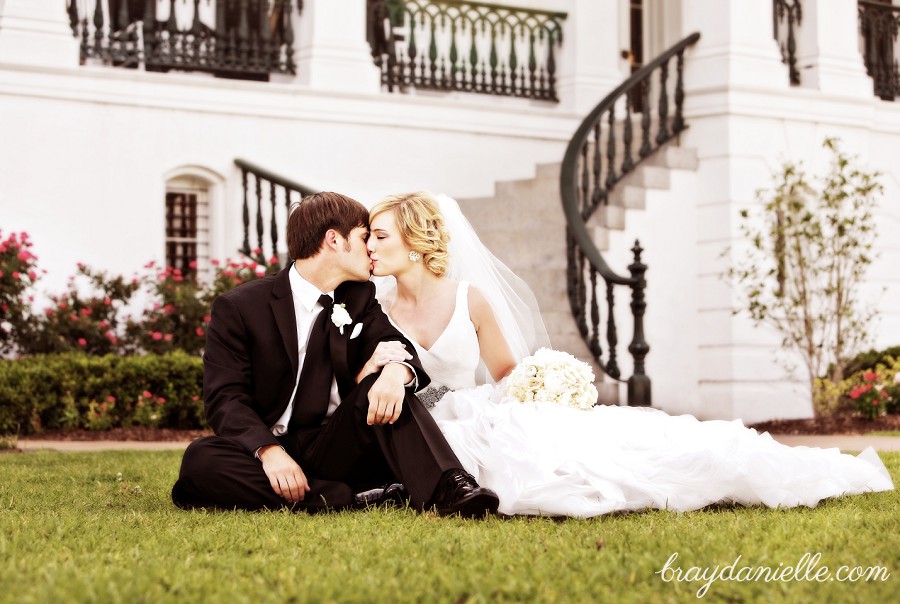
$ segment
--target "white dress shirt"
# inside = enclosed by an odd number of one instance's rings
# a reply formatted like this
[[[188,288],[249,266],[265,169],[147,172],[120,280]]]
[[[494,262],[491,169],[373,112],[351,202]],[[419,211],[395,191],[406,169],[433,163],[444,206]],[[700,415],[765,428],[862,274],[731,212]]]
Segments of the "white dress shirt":
[[[299,362],[295,385],[286,409],[271,428],[272,433],[277,436],[285,434],[292,415],[294,402],[299,385],[300,377],[307,352],[307,348],[313,325],[323,307],[318,301],[323,292],[303,278],[295,267],[288,273],[293,299],[296,318]],[[326,412],[326,419],[332,415],[341,402],[336,379],[333,377],[332,381],[328,408]],[[407,363],[401,363],[409,368],[414,377],[406,386],[415,388],[418,381],[414,369]],[[334,291],[325,293],[334,300]]]

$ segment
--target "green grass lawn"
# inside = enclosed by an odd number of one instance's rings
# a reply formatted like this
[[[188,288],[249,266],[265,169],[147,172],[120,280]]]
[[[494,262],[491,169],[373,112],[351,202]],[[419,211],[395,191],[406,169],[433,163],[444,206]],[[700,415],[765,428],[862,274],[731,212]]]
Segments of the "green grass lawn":
[[[468,520],[440,518],[407,510],[379,510],[312,516],[282,512],[182,512],[171,505],[168,492],[177,473],[181,452],[129,452],[0,454],[0,602],[425,602],[533,601],[538,602],[691,602],[705,581],[673,581],[673,571],[659,573],[673,553],[679,555],[670,568],[722,568],[741,556],[737,567],[794,567],[804,555],[822,554],[809,576],[781,581],[715,581],[702,600],[717,602],[892,602],[900,595],[900,495],[897,491],[827,501],[815,509],[773,510],[754,508],[721,508],[682,514],[657,511],[587,520],[534,518]],[[833,577],[844,566],[886,566],[890,579],[852,582],[811,580],[825,566]],[[881,454],[896,481],[900,473],[900,453]]]

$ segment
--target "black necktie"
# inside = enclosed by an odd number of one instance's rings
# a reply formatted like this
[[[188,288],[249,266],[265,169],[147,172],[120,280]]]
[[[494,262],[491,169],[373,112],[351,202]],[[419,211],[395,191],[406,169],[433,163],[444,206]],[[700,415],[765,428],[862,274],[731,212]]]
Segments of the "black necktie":
[[[304,363],[301,371],[299,383],[293,404],[293,409],[288,431],[295,431],[297,427],[321,420],[327,411],[333,378],[329,339],[329,323],[332,314],[333,302],[332,297],[322,294],[318,301],[323,307],[313,325],[308,341]]]

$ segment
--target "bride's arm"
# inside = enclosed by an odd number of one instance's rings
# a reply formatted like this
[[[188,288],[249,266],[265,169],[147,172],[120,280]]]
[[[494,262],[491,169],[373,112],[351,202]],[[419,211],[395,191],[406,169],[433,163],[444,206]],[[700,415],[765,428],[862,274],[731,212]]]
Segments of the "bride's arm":
[[[481,357],[494,380],[499,381],[510,373],[516,365],[516,361],[505,338],[489,303],[477,288],[470,286],[468,293],[469,314],[476,330],[479,343]]]

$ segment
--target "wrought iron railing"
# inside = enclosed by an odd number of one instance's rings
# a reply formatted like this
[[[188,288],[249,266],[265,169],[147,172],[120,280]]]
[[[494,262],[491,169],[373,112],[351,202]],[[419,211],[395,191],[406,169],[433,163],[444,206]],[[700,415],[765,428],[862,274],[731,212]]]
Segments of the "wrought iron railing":
[[[243,240],[239,252],[262,263],[273,257],[279,258],[286,246],[279,247],[279,232],[286,233],[287,221],[292,204],[299,201],[303,197],[315,192],[315,190],[269,171],[243,159],[235,159],[235,165],[241,170],[243,198],[242,210]],[[251,223],[254,227],[255,233],[251,233]],[[255,234],[255,242],[251,237]]]
[[[780,48],[783,63],[789,67],[790,84],[795,85],[800,85],[800,73],[797,67],[797,57],[796,30],[800,27],[802,20],[802,6],[800,0],[773,0],[774,36]]]
[[[873,79],[875,95],[884,100],[893,101],[900,93],[900,72],[898,64],[897,40],[900,29],[900,6],[865,0],[859,0],[858,5],[859,22],[862,41],[864,60],[868,75]]]
[[[292,12],[296,2],[297,9],[302,10],[302,0],[168,0],[161,3],[156,0],[67,0],[67,9],[73,34],[81,39],[81,63],[95,58],[114,66],[135,68],[142,65],[148,71],[182,70],[211,72],[218,76],[246,79],[265,80],[272,73],[294,73]]]
[[[562,43],[562,22],[567,14],[478,2],[451,0],[368,0],[368,36],[373,58],[382,71],[382,83],[390,91],[403,91],[411,88],[428,90],[469,92],[557,101],[555,48]]]
[[[645,358],[649,351],[643,328],[647,266],[640,261],[643,250],[637,240],[632,249],[634,259],[627,276],[617,274],[607,264],[589,234],[587,222],[598,208],[609,203],[611,191],[623,176],[686,128],[683,113],[684,94],[682,80],[685,50],[700,38],[695,32],[643,67],[600,102],[581,124],[568,145],[562,165],[560,181],[562,202],[567,222],[567,278],[570,307],[581,334],[605,374],[621,382],[621,372],[618,361],[618,331],[614,310],[614,286],[623,286],[632,290],[631,309],[634,322],[632,339],[628,347],[633,359],[633,375],[627,379],[629,404],[638,406],[651,404],[651,382],[645,371]],[[638,133],[634,133],[633,90],[640,90],[643,97]],[[674,58],[676,73],[674,84],[669,81],[669,66]],[[601,333],[601,305],[606,309],[605,335]],[[640,145],[636,156],[631,148],[637,141]],[[651,104],[650,90],[655,90],[655,102]],[[621,119],[616,115],[619,108],[624,112]],[[606,343],[606,355],[601,342],[604,338]],[[669,89],[675,90],[670,101]]]

